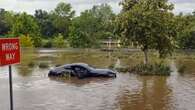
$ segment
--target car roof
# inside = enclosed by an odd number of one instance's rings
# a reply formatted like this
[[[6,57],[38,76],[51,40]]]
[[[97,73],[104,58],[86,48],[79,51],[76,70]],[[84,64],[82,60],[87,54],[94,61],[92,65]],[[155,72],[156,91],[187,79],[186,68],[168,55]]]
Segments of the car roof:
[[[90,66],[88,64],[84,63],[73,63],[69,64],[66,64],[55,68],[55,70],[61,70],[62,68],[74,66],[80,66],[88,68]]]
[[[63,65],[63,67],[72,66],[79,66],[88,67],[89,65],[85,63],[73,63],[71,64],[67,64]]]

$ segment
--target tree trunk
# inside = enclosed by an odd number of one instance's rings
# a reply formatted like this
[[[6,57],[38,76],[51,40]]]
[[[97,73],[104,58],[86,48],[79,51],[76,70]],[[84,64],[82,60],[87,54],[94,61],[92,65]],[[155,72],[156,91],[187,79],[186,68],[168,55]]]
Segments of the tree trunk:
[[[146,48],[144,51],[144,64],[147,65],[148,63],[148,50]]]

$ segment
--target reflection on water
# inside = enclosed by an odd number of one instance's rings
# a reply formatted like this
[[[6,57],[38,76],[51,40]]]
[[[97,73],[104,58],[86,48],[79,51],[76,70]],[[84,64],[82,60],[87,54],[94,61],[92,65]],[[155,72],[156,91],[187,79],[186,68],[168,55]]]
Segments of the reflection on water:
[[[115,67],[126,66],[130,66],[141,61],[143,59],[139,55],[140,53],[133,52],[125,53],[117,52],[113,53],[109,53],[92,50],[85,51],[79,50],[45,50],[43,49],[39,50],[24,50],[22,54],[22,63],[13,67],[14,95],[15,109],[18,110],[194,110],[195,106],[195,69],[194,71],[195,61],[190,59],[181,59],[170,62],[173,73],[170,77],[153,76],[141,76],[119,73],[115,79],[109,78],[91,78],[80,80],[76,78],[48,78],[47,76],[48,70],[58,64],[81,62],[87,63],[96,67],[102,68],[106,68],[113,64]],[[7,67],[0,67],[0,102],[0,110],[5,110],[9,109],[9,96]],[[187,67],[187,74],[181,76],[177,71],[177,66],[181,64],[189,65]],[[50,68],[46,69],[41,69],[36,66],[42,62],[46,62],[49,63]],[[33,62],[35,66],[29,67],[28,65]]]
[[[166,110],[169,108],[170,110],[169,103],[170,103],[169,101],[171,100],[169,94],[171,94],[171,91],[168,85],[167,84],[167,78],[165,77],[154,77],[150,78],[146,77],[143,77],[138,79],[139,81],[140,79],[142,83],[141,86],[140,84],[141,88],[136,90],[137,91],[131,92],[131,90],[125,90],[123,94],[119,97],[119,102],[122,109],[123,110],[137,110],[135,109],[142,110],[146,110],[144,109],[151,110]]]

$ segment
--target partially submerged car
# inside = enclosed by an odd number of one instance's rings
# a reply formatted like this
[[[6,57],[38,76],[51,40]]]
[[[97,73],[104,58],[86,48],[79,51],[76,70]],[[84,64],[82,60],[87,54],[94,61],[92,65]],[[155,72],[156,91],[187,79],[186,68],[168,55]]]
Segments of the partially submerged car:
[[[52,76],[67,76],[65,75],[75,76],[79,78],[94,77],[116,77],[117,72],[114,71],[109,69],[97,69],[92,67],[87,64],[83,63],[75,63],[71,64],[67,64],[59,67],[53,68],[55,69],[50,70],[48,75],[49,77]]]

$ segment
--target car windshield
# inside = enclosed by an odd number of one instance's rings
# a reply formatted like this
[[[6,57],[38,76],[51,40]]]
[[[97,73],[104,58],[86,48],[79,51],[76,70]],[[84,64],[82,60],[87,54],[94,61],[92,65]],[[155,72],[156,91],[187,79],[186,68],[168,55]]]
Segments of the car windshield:
[[[70,69],[71,67],[71,65],[67,64],[62,67],[65,69]]]
[[[92,70],[96,68],[90,65],[86,65],[86,67],[88,70]]]

